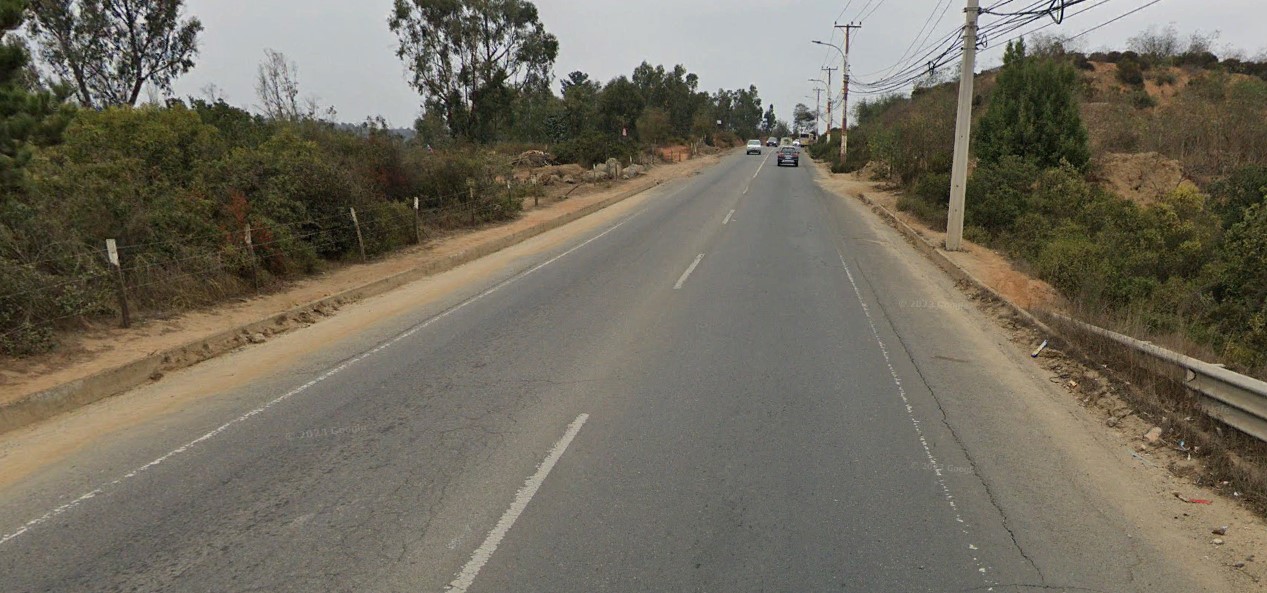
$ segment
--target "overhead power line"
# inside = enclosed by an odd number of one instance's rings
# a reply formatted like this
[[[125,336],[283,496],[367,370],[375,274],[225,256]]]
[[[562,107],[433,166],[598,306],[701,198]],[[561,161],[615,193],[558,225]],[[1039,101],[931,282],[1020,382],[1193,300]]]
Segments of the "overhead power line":
[[[1112,0],[1065,0],[1061,3],[1050,0],[1031,1],[1010,12],[1003,12],[999,10],[1019,0],[1004,0],[989,7],[991,14],[1004,18],[979,27],[980,42],[993,46],[1001,45],[1061,23],[1068,19],[1105,5]],[[941,68],[959,59],[963,52],[960,29],[952,33],[953,38],[943,37],[936,43],[928,45],[933,48],[925,52],[923,47],[903,66],[895,71],[897,64],[888,69],[881,78],[872,81],[852,80],[850,90],[863,94],[878,94],[894,92],[914,83]],[[1150,1],[1110,20],[1100,23],[1069,38],[1076,39],[1156,4],[1162,0]],[[1064,15],[1060,22],[1054,19],[1034,28],[1022,31],[1025,27],[1047,17],[1053,7],[1061,10],[1090,2],[1088,6]],[[990,38],[1007,36],[1018,31],[1022,32],[1005,39],[1001,42],[992,42]]]

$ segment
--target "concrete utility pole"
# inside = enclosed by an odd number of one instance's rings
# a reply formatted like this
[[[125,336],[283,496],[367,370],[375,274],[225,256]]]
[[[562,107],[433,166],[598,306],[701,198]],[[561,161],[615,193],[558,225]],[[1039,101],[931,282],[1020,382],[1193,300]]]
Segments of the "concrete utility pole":
[[[814,136],[816,141],[819,135],[819,128],[821,117],[821,95],[824,89],[815,87],[816,99],[815,120]]]
[[[978,18],[980,13],[979,0],[967,0],[966,15],[966,24],[964,30],[964,51],[962,61],[951,182],[951,188],[947,227],[946,250],[957,251],[961,249],[964,221],[966,187],[971,125],[971,110],[974,92],[974,81]]]
[[[844,61],[842,68],[842,132],[839,157],[842,167],[847,157],[847,145],[848,129],[847,125],[848,117],[848,89],[849,77],[848,55],[850,48],[850,43],[851,31],[854,29],[860,29],[861,25],[848,24],[844,25],[835,25],[836,28],[844,29],[845,35],[844,49],[842,53]]]
[[[832,122],[832,99],[829,93],[829,100],[827,106],[827,142],[831,141],[830,131]],[[831,84],[832,72],[839,69],[837,68],[824,67],[821,69],[827,72],[827,79],[826,83],[828,89],[832,89]]]

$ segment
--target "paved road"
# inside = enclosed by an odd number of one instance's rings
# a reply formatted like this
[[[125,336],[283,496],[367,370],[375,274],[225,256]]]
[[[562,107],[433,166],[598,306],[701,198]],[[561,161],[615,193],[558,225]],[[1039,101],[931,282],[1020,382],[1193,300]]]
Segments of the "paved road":
[[[775,168],[769,152],[761,158],[734,155],[690,180],[663,186],[606,225],[565,240],[547,238],[488,277],[275,368],[269,375],[135,426],[59,461],[0,492],[0,591],[290,591],[653,592],[1210,591],[1186,575],[1105,493],[1076,448],[1061,446],[1057,429],[1073,421],[1053,410],[1046,383],[938,273],[856,205],[822,193],[808,168]],[[223,365],[267,355],[269,343],[234,355]],[[197,380],[197,369],[168,378],[158,386]]]

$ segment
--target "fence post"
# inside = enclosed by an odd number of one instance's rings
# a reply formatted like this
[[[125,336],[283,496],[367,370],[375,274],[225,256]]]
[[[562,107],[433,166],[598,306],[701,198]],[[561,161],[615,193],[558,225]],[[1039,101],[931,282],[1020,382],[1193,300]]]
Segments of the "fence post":
[[[468,181],[470,198],[469,202],[470,212],[470,224],[475,227],[476,224],[476,207],[475,188],[474,183]]]
[[[121,308],[122,320],[121,326],[124,328],[129,328],[131,323],[129,305],[126,293],[126,286],[115,239],[107,239],[106,244],[108,260],[109,264],[115,269],[116,276],[118,283],[118,293],[119,303]]]
[[[349,208],[352,220],[354,224],[359,246],[361,257],[363,262],[367,262],[367,258],[365,246],[361,229],[357,215],[354,207]]]
[[[420,202],[419,197],[415,196],[413,199],[414,221],[414,230],[415,244],[421,244],[422,240],[422,237],[420,221]]]
[[[245,232],[244,237],[246,246],[247,246],[251,263],[251,277],[254,291],[259,292],[259,284],[258,263],[255,250],[253,243],[252,228],[248,221],[245,226]]]

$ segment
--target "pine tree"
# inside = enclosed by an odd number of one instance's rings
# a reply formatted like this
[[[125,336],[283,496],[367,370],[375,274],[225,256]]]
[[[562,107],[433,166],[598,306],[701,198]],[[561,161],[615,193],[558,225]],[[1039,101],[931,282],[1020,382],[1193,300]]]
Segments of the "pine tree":
[[[27,6],[27,0],[0,0],[0,97],[0,186],[11,188],[21,183],[24,168],[31,158],[33,145],[56,144],[69,121],[72,109],[63,103],[64,94],[56,94],[46,91],[34,91],[28,88],[29,80],[28,72],[29,56],[24,46],[8,35],[21,27]]]
[[[1077,72],[1069,65],[1052,59],[1027,56],[1023,40],[1008,45],[996,87],[987,110],[980,122],[977,135],[976,154],[985,163],[997,163],[1009,154],[1045,167],[1056,167],[1065,162],[1079,170],[1084,170],[1090,158],[1087,131],[1080,118],[1076,94],[1078,87]]]

